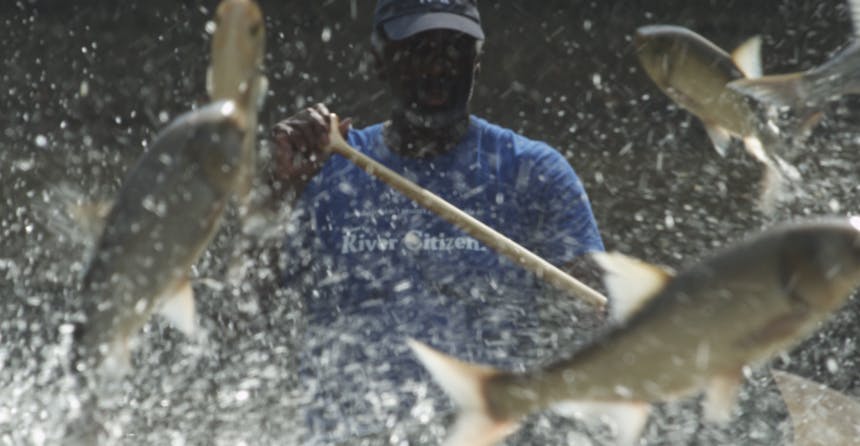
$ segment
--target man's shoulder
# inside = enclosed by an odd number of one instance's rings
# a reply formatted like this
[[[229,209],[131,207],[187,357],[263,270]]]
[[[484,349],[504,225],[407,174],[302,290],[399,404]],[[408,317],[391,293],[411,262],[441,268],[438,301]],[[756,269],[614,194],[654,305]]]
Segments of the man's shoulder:
[[[481,137],[486,142],[496,145],[498,149],[511,151],[513,155],[521,157],[535,157],[552,156],[556,154],[560,155],[557,150],[544,141],[528,137],[512,129],[490,122],[483,118],[473,116],[473,121],[480,130]]]
[[[349,130],[348,137],[351,139],[355,139],[361,141],[366,141],[374,138],[378,136],[382,131],[383,123],[379,123],[371,124],[367,126],[360,128],[351,127]]]

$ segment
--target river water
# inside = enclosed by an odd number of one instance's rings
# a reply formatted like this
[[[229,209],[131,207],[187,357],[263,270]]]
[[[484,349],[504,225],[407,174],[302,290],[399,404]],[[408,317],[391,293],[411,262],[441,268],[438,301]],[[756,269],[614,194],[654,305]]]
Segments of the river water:
[[[728,50],[755,33],[764,36],[764,72],[785,72],[814,67],[847,42],[852,28],[843,2],[775,0],[756,2],[613,1],[481,2],[481,3],[488,39],[473,102],[474,113],[557,147],[577,170],[588,192],[607,248],[680,269],[723,245],[777,222],[817,215],[842,215],[860,212],[857,176],[858,120],[856,99],[844,98],[827,105],[826,116],[803,145],[785,155],[803,174],[797,196],[767,216],[754,209],[760,171],[738,144],[725,159],[714,153],[699,122],[662,95],[639,67],[630,43],[636,26],[657,23],[686,25]],[[58,444],[67,413],[75,405],[76,393],[64,369],[69,340],[65,320],[77,301],[75,286],[93,236],[60,212],[62,200],[108,200],[157,131],[177,115],[206,101],[204,84],[209,38],[206,28],[216,2],[78,2],[6,0],[0,8],[3,69],[0,73],[0,362],[0,445]],[[275,286],[275,238],[268,238],[255,249],[252,266],[238,275],[229,273],[231,248],[241,236],[228,224],[195,268],[195,285],[204,339],[189,340],[156,318],[135,341],[132,372],[103,396],[100,416],[117,444],[300,444],[303,424],[295,409],[310,403],[305,390],[312,385],[297,378],[295,360],[301,324],[301,295]],[[359,126],[384,119],[388,99],[383,84],[375,78],[367,51],[372,1],[336,0],[323,2],[262,2],[268,32],[267,71],[271,86],[260,120],[260,145],[266,150],[265,131],[276,121],[311,103],[324,102]],[[858,395],[856,305],[854,301],[798,349],[776,359],[772,365],[798,373],[851,395]],[[764,426],[786,419],[768,378],[755,374],[742,398],[743,411],[732,435],[755,445],[771,432]],[[445,401],[441,391],[429,382],[399,390],[418,396],[418,417],[390,427],[390,444],[437,444],[450,420],[421,401]],[[694,401],[662,406],[647,429],[646,444],[687,444],[698,427]],[[543,414],[532,421],[532,432],[546,444],[590,444],[566,420]],[[546,361],[572,348],[573,340],[529,355]]]

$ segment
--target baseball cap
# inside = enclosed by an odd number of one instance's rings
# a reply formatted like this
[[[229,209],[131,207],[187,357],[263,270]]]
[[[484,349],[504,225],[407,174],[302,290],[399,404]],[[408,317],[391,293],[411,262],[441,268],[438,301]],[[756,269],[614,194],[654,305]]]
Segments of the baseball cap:
[[[374,27],[382,26],[387,37],[392,40],[401,40],[421,32],[433,29],[449,29],[462,32],[480,40],[484,40],[484,34],[482,29],[476,0],[378,0],[374,15]]]

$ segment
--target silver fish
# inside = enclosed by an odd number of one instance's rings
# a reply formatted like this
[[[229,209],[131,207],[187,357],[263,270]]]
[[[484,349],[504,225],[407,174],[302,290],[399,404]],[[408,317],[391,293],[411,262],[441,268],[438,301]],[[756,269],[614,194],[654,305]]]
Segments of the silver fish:
[[[177,326],[190,333],[194,327],[194,304],[189,279],[191,268],[205,249],[217,229],[224,210],[235,189],[240,170],[242,141],[249,130],[244,114],[233,101],[219,101],[179,117],[158,135],[150,148],[126,178],[103,224],[103,230],[82,280],[81,293],[86,302],[84,313],[85,321],[77,337],[76,348],[94,366],[106,358],[117,359],[126,364],[128,356],[128,341],[144,324],[155,310],[160,308]]]
[[[86,301],[84,312],[85,322],[76,335],[76,352],[84,367],[101,365],[105,359],[115,359],[118,366],[128,363],[128,341],[145,323],[153,312],[159,310],[181,329],[190,333],[195,327],[194,301],[189,281],[191,269],[216,233],[230,198],[245,195],[253,170],[256,114],[266,88],[261,70],[264,36],[262,15],[254,0],[224,0],[217,9],[207,82],[213,103],[180,116],[161,132],[125,180],[103,224],[103,230],[82,281],[81,291]]]
[[[520,419],[533,411],[550,408],[566,414],[605,414],[617,420],[619,444],[635,444],[648,418],[651,403],[678,399],[705,391],[704,413],[708,420],[729,420],[745,366],[762,362],[800,342],[843,304],[860,283],[860,216],[844,219],[787,224],[730,247],[676,275],[664,269],[618,254],[596,253],[596,260],[604,267],[615,326],[567,359],[521,373],[506,372],[453,359],[419,342],[409,341],[416,355],[450,397],[456,401],[462,411],[446,445],[492,445],[516,429]]]
[[[746,97],[727,87],[728,82],[747,77],[757,77],[761,75],[760,49],[761,42],[759,37],[751,38],[730,55],[700,35],[686,28],[668,25],[653,25],[637,28],[634,41],[640,62],[645,71],[660,89],[680,106],[701,120],[714,147],[720,155],[725,156],[732,138],[742,139],[746,150],[764,166],[764,183],[761,200],[763,208],[770,208],[777,197],[784,178],[795,180],[800,179],[797,170],[779,157],[777,150],[783,143],[778,131],[747,101]]]

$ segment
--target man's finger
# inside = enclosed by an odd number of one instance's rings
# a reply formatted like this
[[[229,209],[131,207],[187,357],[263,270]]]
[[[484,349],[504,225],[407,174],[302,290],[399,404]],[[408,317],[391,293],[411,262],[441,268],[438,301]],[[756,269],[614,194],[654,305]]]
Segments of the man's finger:
[[[346,137],[349,129],[351,128],[352,124],[352,118],[345,118],[340,122],[339,126],[339,130],[341,134],[345,139]]]
[[[282,136],[287,138],[292,132],[292,127],[286,120],[275,124],[271,130],[271,135],[274,137]]]
[[[315,150],[317,148],[313,146],[318,143],[318,139],[315,134],[315,130],[309,126],[302,126],[297,129],[297,133],[295,137],[297,139],[296,144],[301,152],[307,152]]]
[[[328,117],[330,113],[325,104],[321,103],[317,103],[315,107],[313,108],[323,117]]]

